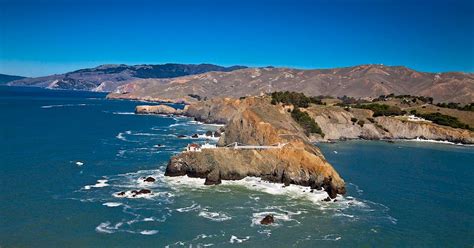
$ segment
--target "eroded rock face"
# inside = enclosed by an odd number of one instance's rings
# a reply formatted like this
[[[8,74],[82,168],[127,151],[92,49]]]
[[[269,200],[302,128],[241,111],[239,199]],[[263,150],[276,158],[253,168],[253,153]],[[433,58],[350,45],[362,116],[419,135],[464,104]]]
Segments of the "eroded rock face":
[[[324,188],[332,198],[345,193],[345,185],[343,180],[330,164],[326,161],[320,150],[311,144],[301,128],[282,107],[269,104],[269,99],[263,98],[248,98],[236,105],[235,113],[225,128],[226,132],[221,137],[218,143],[221,147],[214,149],[204,149],[200,152],[186,152],[172,157],[167,167],[165,175],[170,176],[178,176],[187,175],[191,177],[206,178],[206,184],[218,184],[223,180],[235,180],[242,179],[247,176],[255,176],[272,182],[308,186],[312,188]],[[263,145],[286,144],[280,148],[272,149],[236,149],[225,147],[235,142],[248,145]]]
[[[373,118],[373,111],[362,109],[352,109],[348,111],[336,106],[329,106],[331,107],[319,108],[311,107],[303,111],[308,112],[311,117],[313,117],[320,127],[325,135],[324,140],[367,139],[373,140],[384,139],[414,139],[420,137],[427,139],[440,140],[470,144],[474,143],[474,132],[468,130],[458,129],[426,122],[419,122],[405,121],[392,117],[381,116]],[[363,125],[353,122],[353,118],[364,121]],[[373,122],[369,121],[371,117]]]
[[[140,106],[136,106],[135,113],[140,114],[167,114],[165,115],[174,114],[182,114],[183,112],[182,110],[173,108],[173,107],[165,105],[138,105]]]

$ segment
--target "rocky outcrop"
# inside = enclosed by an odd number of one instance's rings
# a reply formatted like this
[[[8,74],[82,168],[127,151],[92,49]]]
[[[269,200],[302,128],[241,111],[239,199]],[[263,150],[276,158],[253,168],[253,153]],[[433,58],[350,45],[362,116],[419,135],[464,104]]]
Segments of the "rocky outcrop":
[[[135,107],[135,113],[140,114],[163,114],[168,115],[173,114],[175,115],[184,113],[182,112],[184,111],[180,109],[176,109],[170,106],[166,105],[140,105]]]
[[[186,175],[193,177],[206,178],[206,184],[218,184],[223,180],[237,180],[249,176],[259,177],[265,180],[278,183],[302,185],[317,189],[324,188],[332,199],[338,194],[345,194],[345,185],[343,180],[330,164],[326,161],[320,150],[311,144],[299,125],[293,121],[288,112],[280,106],[271,105],[268,98],[248,98],[234,103],[235,111],[225,128],[226,132],[221,137],[218,143],[220,147],[216,149],[204,149],[200,152],[185,152],[171,158],[166,170],[165,176],[179,176]],[[267,146],[279,143],[285,145],[280,148],[264,149],[236,149],[225,147],[235,142],[248,145]]]
[[[274,216],[272,215],[266,215],[260,222],[260,224],[265,225],[269,225],[274,223],[275,221]]]

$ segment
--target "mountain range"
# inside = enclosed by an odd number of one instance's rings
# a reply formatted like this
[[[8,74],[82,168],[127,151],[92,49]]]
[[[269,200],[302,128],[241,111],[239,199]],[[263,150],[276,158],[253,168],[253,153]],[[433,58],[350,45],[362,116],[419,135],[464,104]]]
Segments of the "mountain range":
[[[300,92],[313,96],[319,95],[365,97],[376,97],[393,93],[399,95],[411,95],[430,96],[434,98],[435,102],[452,102],[467,103],[474,102],[474,74],[458,72],[440,73],[430,73],[420,72],[401,66],[388,66],[371,64],[343,68],[304,70],[299,69],[266,67],[262,68],[248,68],[227,72],[209,72],[201,74],[175,78],[153,79],[140,79],[121,86],[108,97],[113,98],[155,100],[191,102],[200,99],[218,97],[239,97],[267,93],[277,91],[291,91]]]
[[[170,78],[203,73],[211,71],[229,71],[246,68],[242,66],[225,67],[209,64],[170,64],[150,65],[128,65],[120,64],[102,65],[97,67],[78,70],[71,72],[41,77],[19,79],[8,83],[8,85],[15,86],[33,86],[54,89],[81,90],[92,91],[100,91],[107,92],[115,90],[118,86],[143,78]]]
[[[240,66],[225,67],[211,64],[171,64],[149,65],[103,65],[93,68],[82,69],[67,73],[33,78],[11,78],[16,80],[6,83],[13,86],[32,86],[59,89],[113,92],[108,97],[113,98],[157,100],[190,102],[201,99],[216,97],[238,97],[261,94],[276,91],[292,91],[301,92],[311,96],[319,95],[364,97],[376,97],[389,94],[430,96],[434,98],[435,102],[450,102],[469,103],[474,102],[474,74],[459,72],[435,73],[420,72],[403,66],[390,66],[371,64],[329,69],[302,69],[269,67],[251,68]]]
[[[8,75],[4,74],[0,74],[0,85],[3,84],[5,84],[12,81],[21,79],[26,78],[21,76]]]

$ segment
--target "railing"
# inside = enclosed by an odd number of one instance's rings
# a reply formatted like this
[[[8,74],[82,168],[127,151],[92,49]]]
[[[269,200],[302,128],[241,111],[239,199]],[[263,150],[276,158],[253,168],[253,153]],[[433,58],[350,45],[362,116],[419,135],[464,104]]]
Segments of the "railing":
[[[288,143],[278,143],[270,145],[247,145],[236,142],[235,142],[225,146],[227,147],[235,149],[280,149],[286,145]]]

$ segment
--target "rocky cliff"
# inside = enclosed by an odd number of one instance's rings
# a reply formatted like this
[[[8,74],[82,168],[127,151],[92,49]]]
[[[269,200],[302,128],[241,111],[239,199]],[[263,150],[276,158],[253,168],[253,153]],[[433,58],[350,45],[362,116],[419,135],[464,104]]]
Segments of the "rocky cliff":
[[[448,141],[457,143],[474,144],[474,132],[468,130],[448,127],[435,124],[428,122],[413,122],[400,117],[373,117],[373,113],[371,110],[352,108],[348,110],[337,106],[327,106],[313,105],[308,108],[300,110],[307,112],[318,124],[321,128],[324,134],[324,139],[320,136],[312,136],[308,138],[311,141],[322,141],[352,139],[368,139],[372,140],[385,139],[412,139],[419,138]],[[206,101],[198,102],[191,104],[183,114],[195,118],[200,121],[205,122],[212,123],[216,122],[225,124],[236,125],[232,119],[236,113],[239,113],[239,109],[250,108],[254,102],[229,98],[216,98]],[[273,125],[283,130],[287,127],[293,125],[297,126],[291,118],[285,118],[290,115],[276,115],[269,106],[262,106],[255,110],[269,120],[275,120]],[[231,140],[238,138],[237,136],[241,131],[234,135],[230,129],[227,135],[232,136]],[[304,136],[301,131],[296,128],[292,131],[300,136]],[[280,106],[281,111],[285,112],[292,107],[284,108]],[[252,113],[248,111],[240,114],[251,115]],[[277,117],[272,117],[267,113],[271,113]],[[281,122],[275,121],[280,118]],[[239,130],[237,127],[232,130]],[[224,142],[223,138],[220,142]]]
[[[281,106],[271,105],[268,98],[251,97],[246,99],[240,100],[222,99],[219,103],[229,105],[228,112],[213,110],[209,115],[210,106],[199,108],[191,106],[187,112],[197,114],[197,116],[206,116],[216,115],[207,120],[214,119],[227,120],[225,131],[218,143],[220,147],[216,149],[204,149],[200,152],[185,152],[173,157],[168,164],[166,171],[166,176],[178,176],[185,175],[196,177],[206,178],[206,184],[218,184],[222,180],[230,180],[241,179],[247,176],[256,176],[268,181],[289,184],[296,184],[318,189],[324,188],[332,199],[338,194],[345,194],[345,185],[343,180],[330,164],[326,161],[320,150],[311,144],[299,125],[293,121],[288,112]],[[281,144],[281,148],[261,149],[237,149],[225,147],[235,142],[246,145],[267,146]]]
[[[407,120],[401,117],[390,117],[382,116],[374,118],[372,110],[358,109],[351,108],[349,111],[337,106],[320,106],[318,107],[311,107],[305,110],[312,116],[319,125],[325,135],[323,140],[358,139],[413,139],[418,138],[449,141],[452,142],[470,144],[474,143],[474,132],[468,130],[448,127],[422,121],[413,121]]]

